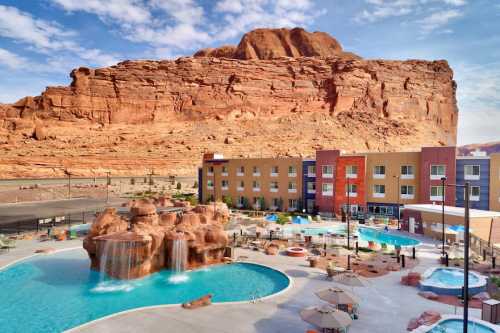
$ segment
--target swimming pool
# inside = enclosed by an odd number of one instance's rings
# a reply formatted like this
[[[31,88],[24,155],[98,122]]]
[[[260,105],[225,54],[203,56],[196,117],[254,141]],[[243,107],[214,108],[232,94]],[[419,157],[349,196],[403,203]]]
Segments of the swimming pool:
[[[453,295],[458,296],[462,294],[462,288],[464,284],[464,273],[463,269],[457,268],[447,268],[435,267],[427,270],[422,276],[422,280],[420,283],[420,289],[424,291],[431,291],[443,295]],[[487,281],[483,276],[474,272],[469,272],[469,293],[473,295],[485,290]]]
[[[237,263],[229,265],[219,265],[184,273],[184,279],[171,279],[175,273],[165,270],[141,279],[126,281],[119,281],[101,277],[100,273],[89,269],[90,264],[86,253],[83,249],[78,249],[29,258],[0,271],[0,284],[2,288],[0,314],[0,325],[3,333],[12,332],[60,332],[93,320],[122,311],[147,306],[182,303],[212,293],[214,302],[246,301],[267,296],[281,291],[288,287],[290,281],[287,276],[280,272],[264,266],[247,263]]]
[[[459,319],[445,319],[432,328],[428,333],[463,333],[463,320]],[[479,323],[474,321],[469,320],[467,324],[469,333],[495,333],[495,330]]]
[[[347,227],[343,225],[332,226],[324,227],[302,227],[297,225],[288,226],[284,227],[284,231],[287,236],[300,233],[307,236],[316,236],[321,234],[326,236],[328,233],[335,234],[347,234]]]
[[[363,227],[358,228],[359,239],[366,241],[372,241],[381,244],[385,244],[395,246],[416,246],[420,244],[419,241],[412,238],[399,235],[392,234],[392,233],[379,230],[371,228]]]

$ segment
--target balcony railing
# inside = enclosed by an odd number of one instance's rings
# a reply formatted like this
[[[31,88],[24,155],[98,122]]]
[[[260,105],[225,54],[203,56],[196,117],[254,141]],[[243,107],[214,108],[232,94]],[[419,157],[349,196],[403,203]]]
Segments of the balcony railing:
[[[237,189],[237,191],[242,192],[244,191],[244,187],[238,186]]]
[[[347,175],[346,173],[346,178],[352,179],[356,179],[357,178],[357,174],[349,173]]]
[[[288,176],[289,177],[296,177],[297,175],[297,173],[296,172],[290,173],[289,171]]]
[[[357,192],[346,192],[346,194],[344,195],[351,197],[357,197]]]
[[[279,174],[275,172],[271,172],[270,175],[272,177],[278,177]]]
[[[279,189],[277,188],[270,188],[270,192],[275,193],[277,193]]]
[[[333,174],[331,173],[324,173],[323,175],[322,173],[322,178],[326,178],[329,179],[333,178]]]
[[[322,195],[325,196],[333,196],[333,191],[322,191]]]
[[[373,174],[373,179],[385,179],[385,174]]]
[[[260,187],[253,187],[253,192],[260,192]]]

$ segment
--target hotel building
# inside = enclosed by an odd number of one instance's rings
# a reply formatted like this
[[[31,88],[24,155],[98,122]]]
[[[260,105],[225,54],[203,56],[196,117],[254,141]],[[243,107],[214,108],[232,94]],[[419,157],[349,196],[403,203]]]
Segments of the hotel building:
[[[349,206],[353,214],[359,213],[396,218],[401,215],[401,209],[404,205],[427,204],[441,204],[443,198],[446,206],[463,206],[464,200],[463,187],[453,185],[463,185],[467,181],[471,183],[471,208],[485,210],[490,209],[500,211],[500,154],[493,154],[488,157],[476,153],[472,156],[456,156],[456,147],[423,147],[421,151],[380,153],[350,154],[343,154],[338,150],[318,150],[314,159],[304,160],[292,157],[276,158],[224,159],[221,155],[205,154],[203,158],[203,164],[199,171],[199,198],[201,202],[208,202],[214,199],[223,200],[238,208],[290,211],[305,211],[312,214],[318,213],[326,216],[339,215]],[[442,181],[443,177],[446,185],[443,192]]]

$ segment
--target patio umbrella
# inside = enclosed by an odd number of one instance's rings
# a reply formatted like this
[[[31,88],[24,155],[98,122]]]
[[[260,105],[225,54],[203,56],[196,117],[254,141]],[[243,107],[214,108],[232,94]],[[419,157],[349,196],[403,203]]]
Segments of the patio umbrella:
[[[347,272],[334,277],[333,280],[338,283],[349,286],[354,287],[365,287],[367,284],[367,282],[357,274],[353,273]]]
[[[268,222],[276,222],[278,220],[278,216],[275,214],[269,214],[271,215],[266,215],[264,218],[265,221]]]
[[[292,222],[293,224],[297,224],[302,225],[309,224],[309,223],[308,219],[307,219],[299,216],[295,216],[294,218],[293,216]]]
[[[359,304],[360,302],[359,298],[355,296],[351,293],[344,290],[336,287],[332,287],[319,291],[315,293],[320,299],[329,303],[338,305],[341,304]]]
[[[465,227],[461,225],[452,225],[447,228],[447,230],[455,232],[459,232],[464,233],[465,231]],[[469,231],[472,231],[472,229],[469,229]]]
[[[335,329],[344,328],[350,325],[352,322],[350,315],[343,311],[338,310],[328,305],[321,306],[310,307],[303,309],[300,313],[301,319],[309,323],[322,329]]]

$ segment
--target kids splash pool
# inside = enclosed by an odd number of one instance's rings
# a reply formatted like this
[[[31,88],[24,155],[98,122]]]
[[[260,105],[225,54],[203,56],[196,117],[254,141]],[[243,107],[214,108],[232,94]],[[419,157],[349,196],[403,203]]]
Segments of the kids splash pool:
[[[213,302],[224,302],[247,301],[271,295],[284,290],[289,286],[290,280],[285,274],[270,268],[256,264],[244,263],[212,266],[202,269],[182,273],[182,279],[170,270],[164,270],[141,279],[125,281],[113,280],[89,269],[90,264],[85,251],[79,249],[59,252],[50,255],[36,256],[19,262],[0,271],[0,284],[2,288],[2,305],[0,309],[0,325],[3,333],[18,332],[60,332],[102,317],[127,310],[148,306],[183,303],[211,293]]]

